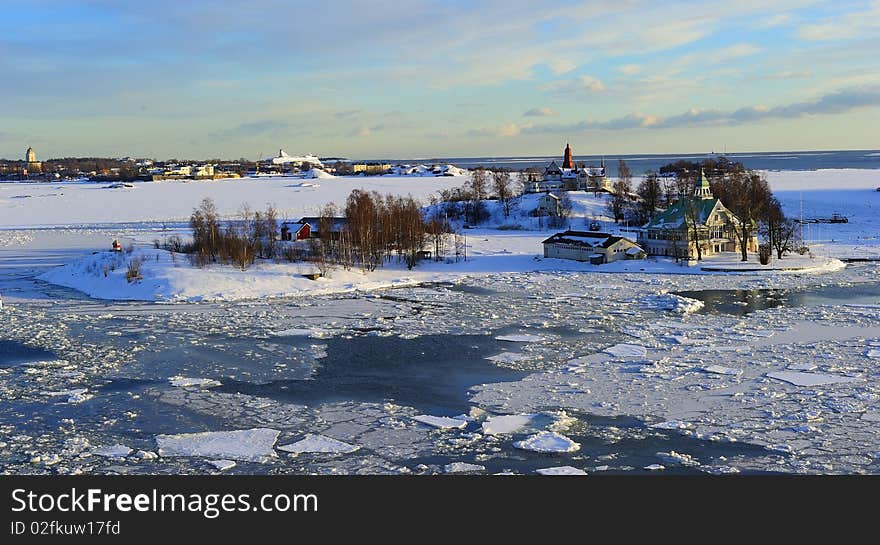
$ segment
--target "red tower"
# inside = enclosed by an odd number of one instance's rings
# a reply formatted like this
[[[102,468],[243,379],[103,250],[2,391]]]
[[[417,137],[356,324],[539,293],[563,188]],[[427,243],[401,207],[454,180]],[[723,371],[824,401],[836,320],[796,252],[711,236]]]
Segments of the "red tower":
[[[564,159],[562,167],[563,168],[573,169],[574,167],[572,152],[569,144],[567,142],[564,154]]]

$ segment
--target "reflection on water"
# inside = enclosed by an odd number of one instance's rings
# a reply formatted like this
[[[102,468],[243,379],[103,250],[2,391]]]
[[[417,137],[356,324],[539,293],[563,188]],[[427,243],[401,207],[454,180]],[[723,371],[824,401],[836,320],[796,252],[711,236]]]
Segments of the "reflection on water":
[[[880,283],[862,283],[843,286],[825,286],[802,290],[770,289],[746,290],[707,290],[674,292],[678,295],[702,301],[706,305],[700,312],[714,314],[723,314],[741,316],[755,311],[780,307],[812,307],[824,305],[857,304],[880,304]]]

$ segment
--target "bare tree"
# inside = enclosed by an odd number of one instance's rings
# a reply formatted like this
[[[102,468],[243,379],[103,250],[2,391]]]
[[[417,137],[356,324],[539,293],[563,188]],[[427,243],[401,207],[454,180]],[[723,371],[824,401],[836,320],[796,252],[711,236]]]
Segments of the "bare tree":
[[[470,183],[470,195],[472,203],[472,223],[476,224],[480,222],[483,215],[484,205],[483,201],[487,198],[487,178],[486,171],[482,168],[477,168],[471,172]]]
[[[510,174],[504,170],[499,170],[492,173],[494,190],[504,210],[505,217],[510,217],[511,203],[514,197],[514,192],[512,191]]]
[[[726,207],[737,216],[739,221],[734,230],[740,245],[742,261],[748,261],[748,246],[757,229],[758,222],[764,220],[769,212],[772,195],[768,182],[761,174],[755,172],[735,170],[725,175],[719,183],[713,184],[712,188],[713,194],[724,202]]]
[[[639,222],[643,224],[649,221],[660,207],[661,203],[663,189],[661,186],[659,178],[655,172],[648,174],[642,182],[637,187],[636,192],[639,196],[639,200],[637,208]]]
[[[769,202],[767,214],[759,230],[767,239],[769,246],[775,250],[778,259],[782,259],[785,254],[791,252],[796,251],[802,244],[800,236],[801,230],[799,225],[792,219],[785,216],[778,200],[773,196]]]

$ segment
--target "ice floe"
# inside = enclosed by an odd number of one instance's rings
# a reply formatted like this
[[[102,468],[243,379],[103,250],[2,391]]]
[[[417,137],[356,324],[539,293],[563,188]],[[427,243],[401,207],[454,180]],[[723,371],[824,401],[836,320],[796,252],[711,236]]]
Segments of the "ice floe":
[[[172,457],[179,456],[183,457],[194,456],[217,458],[225,458],[242,461],[265,462],[272,458],[276,457],[273,447],[281,431],[265,428],[253,428],[242,430],[206,432],[169,435],[156,435],[156,442],[161,456]]]
[[[506,415],[492,416],[486,419],[481,425],[483,433],[489,435],[495,435],[515,433],[519,431],[530,424],[536,416],[535,414],[518,414],[516,415]]]
[[[687,314],[701,310],[704,306],[703,302],[699,300],[673,294],[665,293],[666,294],[651,295],[642,299],[643,306],[654,308],[680,314]]]
[[[454,462],[444,466],[444,473],[459,473],[482,472],[486,470],[486,467],[482,465],[462,462]]]
[[[513,363],[527,359],[531,357],[530,355],[522,353],[514,352],[503,352],[501,353],[486,357],[485,359],[493,361],[500,363]]]
[[[360,447],[322,435],[316,434],[307,434],[302,440],[289,444],[277,447],[278,449],[289,453],[333,453],[337,454],[350,453],[357,451]]]
[[[554,432],[546,431],[542,431],[520,441],[514,442],[513,446],[520,449],[538,452],[574,452],[579,450],[582,445],[561,434]]]
[[[221,459],[217,460],[209,460],[208,463],[213,466],[220,471],[225,471],[233,468],[237,465],[235,461],[226,459]]]
[[[413,419],[421,423],[440,429],[462,429],[468,424],[467,420],[456,418],[427,415],[418,415],[413,417]]]
[[[541,475],[549,475],[553,476],[562,475],[587,475],[587,472],[580,469],[575,468],[571,466],[559,466],[555,467],[537,469],[536,472]]]
[[[798,386],[812,386],[827,385],[841,383],[846,383],[859,382],[861,379],[836,375],[790,371],[780,371],[776,372],[767,373],[767,377],[783,381]]]
[[[647,350],[644,346],[635,344],[619,344],[606,348],[604,352],[621,359],[639,359],[647,357]]]
[[[713,364],[703,367],[702,370],[707,373],[713,374],[728,375],[733,376],[740,375],[744,372],[740,369],[736,369]]]
[[[221,386],[220,382],[214,379],[196,378],[177,376],[169,377],[170,384],[175,387],[186,387],[209,388]]]
[[[546,340],[546,337],[538,335],[526,334],[509,334],[507,335],[496,336],[495,339],[501,341],[514,342],[531,343],[542,342]]]

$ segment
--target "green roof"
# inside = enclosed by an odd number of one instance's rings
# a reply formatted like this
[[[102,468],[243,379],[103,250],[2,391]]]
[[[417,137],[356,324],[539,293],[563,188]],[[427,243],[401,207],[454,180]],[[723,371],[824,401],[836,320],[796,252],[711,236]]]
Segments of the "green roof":
[[[696,207],[697,219],[700,224],[705,224],[708,220],[711,213],[719,201],[717,198],[709,199],[704,199],[691,197],[689,198],[682,198],[662,212],[654,216],[644,228],[657,228],[677,229],[682,228],[686,222],[686,207],[692,204]]]

